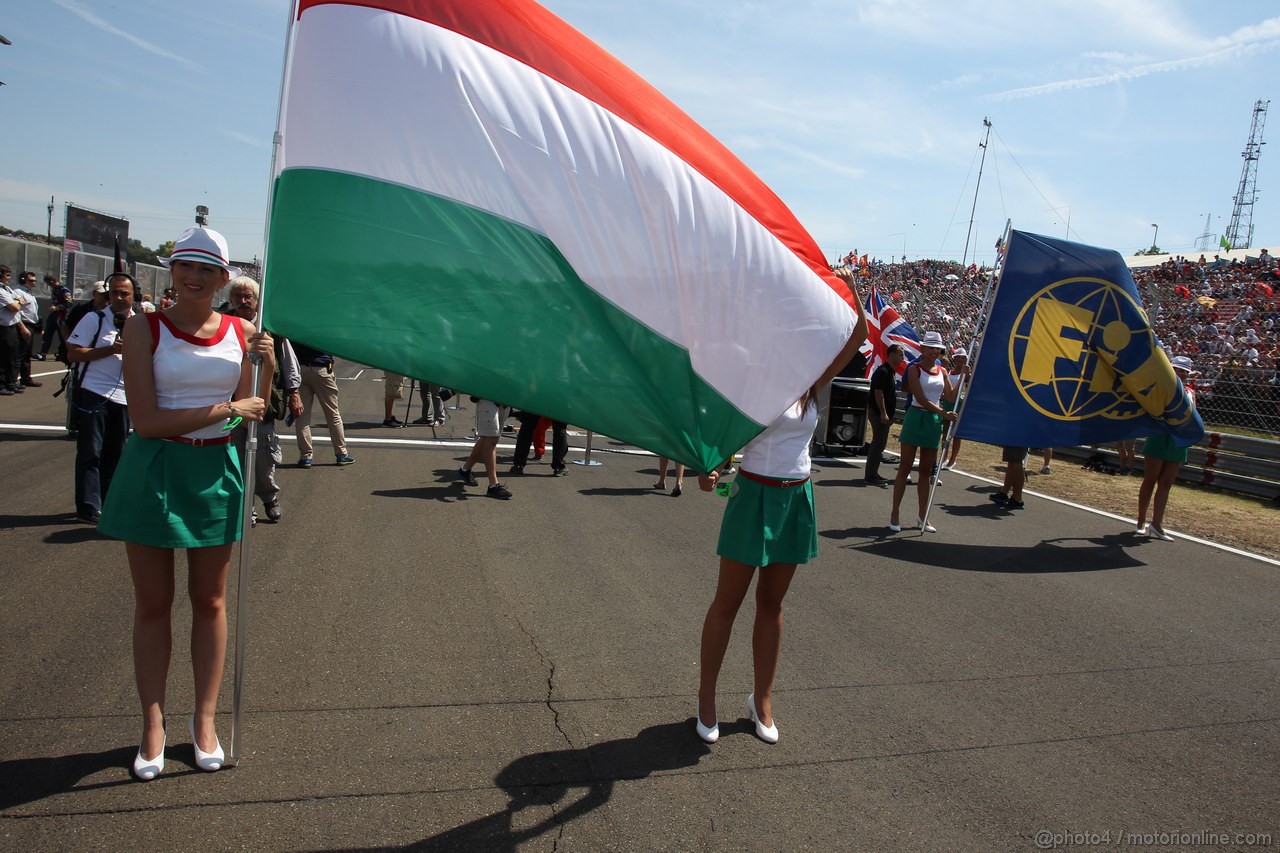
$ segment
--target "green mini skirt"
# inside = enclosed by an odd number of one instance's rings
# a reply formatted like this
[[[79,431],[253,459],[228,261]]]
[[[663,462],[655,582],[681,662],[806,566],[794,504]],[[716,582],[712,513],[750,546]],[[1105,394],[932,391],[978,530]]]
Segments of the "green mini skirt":
[[[905,413],[899,440],[904,444],[924,449],[939,449],[941,442],[943,417],[937,413],[913,406]]]
[[[1163,460],[1182,463],[1187,461],[1189,449],[1178,446],[1171,435],[1164,433],[1146,437],[1142,450],[1143,455]]]
[[[110,487],[97,529],[116,539],[161,548],[196,548],[223,545],[239,540],[242,532],[243,477],[234,444],[195,446],[159,439],[142,438],[135,433],[129,438]]]
[[[763,567],[772,564],[804,564],[818,555],[817,521],[811,480],[802,485],[786,488],[769,486],[740,475],[733,480],[738,490],[728,498],[718,541],[717,554],[749,566]]]

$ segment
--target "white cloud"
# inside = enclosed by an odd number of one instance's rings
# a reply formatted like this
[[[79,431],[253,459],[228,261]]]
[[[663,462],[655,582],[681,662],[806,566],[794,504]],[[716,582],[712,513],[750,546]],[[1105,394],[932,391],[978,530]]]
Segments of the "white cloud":
[[[53,0],[53,2],[76,15],[86,22],[108,34],[117,36],[124,39],[139,48],[146,51],[200,71],[201,66],[188,59],[142,39],[111,24],[100,17],[92,11],[74,0]]]

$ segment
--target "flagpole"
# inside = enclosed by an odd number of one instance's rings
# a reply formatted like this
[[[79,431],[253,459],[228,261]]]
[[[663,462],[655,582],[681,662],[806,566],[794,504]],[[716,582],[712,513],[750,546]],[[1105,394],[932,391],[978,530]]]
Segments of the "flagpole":
[[[941,474],[941,460],[945,460],[952,438],[958,431],[965,407],[967,398],[964,393],[969,383],[969,377],[975,375],[984,341],[985,333],[1003,272],[1012,221],[1007,219],[1000,246],[1005,247],[998,255],[989,277],[983,300],[979,324],[975,331],[974,339],[969,342],[968,362],[969,368],[966,375],[962,375],[957,392],[956,420],[939,450],[937,474],[931,474],[931,485],[921,526],[921,536],[927,523],[938,484]]]
[[[243,468],[244,494],[242,509],[242,535],[237,575],[235,649],[232,727],[228,762],[237,765],[242,751],[243,730],[242,725],[244,675],[247,642],[248,606],[247,588],[250,574],[251,534],[258,433],[258,423],[250,421],[248,425]],[[293,42],[294,27],[297,16],[297,0],[291,0],[289,21],[287,26],[276,127],[273,138],[263,251],[263,280],[260,284],[258,318],[261,332],[265,327],[265,272],[268,260],[268,239],[270,231],[272,192],[281,140],[280,125]],[[251,355],[253,394],[258,394],[262,361],[259,356]]]

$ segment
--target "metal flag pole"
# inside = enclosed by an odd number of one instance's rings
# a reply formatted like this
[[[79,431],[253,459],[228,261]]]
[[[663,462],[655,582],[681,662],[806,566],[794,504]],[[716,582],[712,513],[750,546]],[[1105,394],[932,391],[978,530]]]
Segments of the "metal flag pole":
[[[232,728],[230,763],[238,762],[241,741],[242,699],[247,630],[248,584],[252,538],[252,514],[254,510],[258,436],[258,422],[249,420],[246,424],[246,438],[243,464],[242,536],[240,545],[236,595],[236,628]],[[262,364],[262,357],[250,352],[252,394],[258,395]]]
[[[592,460],[593,431],[588,430],[584,458],[581,460],[574,460],[573,464],[587,466],[600,466],[603,464],[599,461]]]
[[[237,764],[242,753],[243,729],[243,691],[247,642],[247,613],[250,560],[251,519],[253,510],[257,439],[257,422],[250,422],[247,427],[246,458],[244,466],[245,499],[242,511],[242,535],[237,582],[235,634],[235,651],[232,728],[228,762]],[[265,329],[265,297],[272,201],[278,158],[282,142],[281,123],[293,44],[298,0],[290,0],[276,126],[273,136],[263,248],[263,281],[260,288],[259,319]],[[259,390],[261,359],[251,354],[253,393],[257,394]]]
[[[1003,270],[1011,228],[1011,220],[1007,220],[1000,245],[1002,248],[990,273],[984,294],[979,324],[975,330],[974,338],[969,343],[969,363],[968,378],[976,374],[986,330]],[[945,459],[952,437],[957,434],[963,415],[967,400],[964,392],[972,380],[962,376],[957,393],[957,417],[939,451],[939,460]],[[941,461],[939,461],[937,472],[931,474],[931,485],[921,526],[921,536],[928,521],[941,472]]]

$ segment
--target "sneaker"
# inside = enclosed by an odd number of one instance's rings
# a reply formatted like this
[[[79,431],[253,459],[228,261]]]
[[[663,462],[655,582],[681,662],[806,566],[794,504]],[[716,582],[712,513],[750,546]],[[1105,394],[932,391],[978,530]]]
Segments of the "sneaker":
[[[25,391],[25,387],[21,384],[9,386],[10,391],[16,394],[21,393]]]
[[[1051,470],[1049,465],[1044,465],[1040,470],[1040,474],[1045,475],[1050,474]]]
[[[535,462],[541,462],[543,459],[545,454],[535,454],[534,459]]]
[[[511,475],[522,476],[524,473],[524,465],[512,465],[508,472]]]
[[[1004,493],[999,491],[989,496],[989,500],[998,503],[1006,503],[1009,501],[1009,497]]]
[[[864,479],[867,485],[883,487],[894,481],[879,476],[871,477]]]
[[[12,396],[15,392],[7,387],[0,387],[0,396]]]
[[[100,512],[91,510],[85,512],[77,513],[75,520],[82,523],[96,526],[100,518]]]
[[[42,387],[43,383],[32,379],[23,379],[21,384],[26,387]]]
[[[674,486],[671,492],[671,497],[677,497],[681,496],[682,492],[682,485],[678,484]]]
[[[36,353],[31,356],[32,360],[39,361],[46,361],[46,354],[42,353]]]
[[[416,425],[432,425],[433,421],[427,417],[421,417],[416,419],[411,422]]]
[[[1014,500],[1010,499],[1004,503],[1004,507],[1011,510],[1018,509],[1023,509],[1025,505],[1023,500]]]
[[[558,477],[563,477],[567,476],[567,469],[563,467],[558,468],[553,468],[552,471],[553,476]]]
[[[405,424],[393,415],[382,422],[383,427],[397,428],[401,428],[405,426]]]
[[[471,472],[463,467],[458,467],[457,472],[459,477],[464,484],[468,486],[477,486],[479,485]]]
[[[282,517],[282,512],[278,500],[264,504],[264,509],[267,520],[273,523],[279,522]]]
[[[500,499],[507,499],[511,498],[512,494],[502,483],[498,483],[489,486],[486,492],[487,496]]]
[[[723,468],[721,473],[724,475],[731,475],[736,473],[737,468],[730,463]]]
[[[356,461],[355,457],[349,454],[344,454],[336,457],[336,465],[343,466],[352,464]]]
[[[313,461],[311,457],[301,457],[297,463],[297,467],[304,469],[312,469]]]
[[[942,470],[953,470],[955,463],[950,461],[945,463],[941,466]]]

